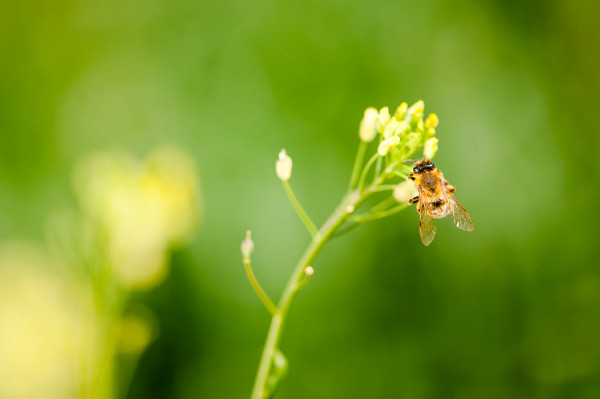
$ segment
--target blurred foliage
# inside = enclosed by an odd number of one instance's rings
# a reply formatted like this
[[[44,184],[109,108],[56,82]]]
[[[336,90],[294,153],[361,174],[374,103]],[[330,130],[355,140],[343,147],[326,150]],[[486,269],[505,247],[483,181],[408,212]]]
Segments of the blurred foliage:
[[[255,272],[266,290],[275,298],[309,238],[287,201],[273,170],[278,151],[284,146],[294,159],[293,188],[317,224],[330,213],[344,191],[351,171],[360,119],[365,108],[421,99],[439,116],[437,164],[457,190],[456,196],[470,212],[478,228],[471,235],[440,219],[436,241],[427,249],[419,243],[417,212],[406,212],[359,229],[329,245],[315,265],[315,275],[298,298],[280,345],[291,365],[280,392],[282,398],[406,397],[411,398],[596,398],[600,396],[600,277],[596,259],[596,224],[600,209],[589,202],[599,195],[597,113],[600,87],[598,5],[587,1],[415,1],[196,2],[190,1],[0,2],[0,238],[4,243],[22,239],[43,242],[47,218],[58,210],[76,206],[70,179],[79,159],[92,152],[117,149],[142,155],[161,143],[184,148],[194,159],[201,173],[203,212],[202,228],[193,241],[172,253],[170,276],[151,292],[134,294],[133,300],[153,310],[161,331],[140,360],[129,391],[122,389],[122,397],[235,398],[249,395],[269,317],[249,287],[240,261],[239,244],[247,229],[253,230]],[[10,335],[21,325],[31,329],[47,327],[48,336],[64,337],[72,315],[78,313],[70,285],[45,261],[31,260],[34,271],[2,256],[2,294],[0,308],[0,373],[36,369],[42,382],[75,377],[78,369],[35,366],[14,345],[35,342],[28,334]],[[8,397],[36,397],[31,385],[1,392]],[[74,341],[52,347],[55,356],[70,356]],[[26,269],[23,285],[4,276]],[[3,386],[13,389],[15,373],[2,375]],[[7,347],[23,362],[7,366]],[[20,249],[24,257],[44,258],[33,249]],[[52,287],[40,305],[33,305],[46,287]]]

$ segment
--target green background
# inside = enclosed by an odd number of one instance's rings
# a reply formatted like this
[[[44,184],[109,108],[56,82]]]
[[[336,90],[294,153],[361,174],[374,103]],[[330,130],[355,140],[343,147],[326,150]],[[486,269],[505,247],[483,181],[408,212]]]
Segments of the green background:
[[[273,171],[277,154],[284,146],[295,162],[291,186],[316,223],[322,223],[344,194],[354,157],[359,121],[366,106],[395,108],[401,101],[425,100],[426,111],[439,115],[437,164],[457,190],[456,196],[470,212],[477,228],[471,235],[453,227],[449,219],[439,220],[437,237],[430,247],[420,245],[417,214],[412,209],[365,226],[329,244],[314,265],[316,273],[294,303],[280,346],[291,364],[278,396],[285,398],[600,398],[600,273],[597,258],[599,209],[597,120],[600,90],[598,7],[591,1],[335,1],[162,1],[46,2],[0,2],[0,239],[44,239],[46,218],[56,209],[75,204],[69,177],[77,159],[92,151],[119,148],[143,155],[159,144],[179,145],[194,157],[200,170],[203,205],[202,226],[190,244],[174,252],[171,275],[161,286],[135,299],[152,307],[161,325],[160,335],[143,356],[129,392],[129,398],[241,398],[249,395],[269,319],[246,280],[238,247],[247,228],[253,230],[255,272],[269,294],[276,298],[309,239]]]

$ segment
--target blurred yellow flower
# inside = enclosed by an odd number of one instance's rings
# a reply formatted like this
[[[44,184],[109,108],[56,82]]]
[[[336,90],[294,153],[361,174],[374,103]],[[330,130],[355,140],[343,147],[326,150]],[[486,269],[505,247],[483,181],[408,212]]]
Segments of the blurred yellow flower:
[[[35,246],[24,244],[4,244],[0,250],[0,398],[40,398],[59,399],[77,397],[84,371],[83,356],[87,348],[87,343],[82,333],[91,315],[86,309],[85,296],[67,279],[61,277],[52,263],[45,254]]]
[[[149,287],[161,281],[166,273],[168,265],[166,258],[168,248],[186,239],[198,221],[198,205],[197,174],[192,160],[181,151],[170,148],[159,148],[150,154],[144,162],[124,153],[104,153],[91,156],[83,160],[77,168],[74,178],[75,188],[85,211],[92,217],[106,236],[107,255],[109,263],[117,277],[124,286],[131,288]]]

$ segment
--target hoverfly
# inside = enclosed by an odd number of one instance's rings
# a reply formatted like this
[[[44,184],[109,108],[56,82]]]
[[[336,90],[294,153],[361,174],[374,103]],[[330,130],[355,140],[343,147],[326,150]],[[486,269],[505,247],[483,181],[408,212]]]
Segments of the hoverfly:
[[[470,215],[460,203],[454,198],[453,193],[457,190],[445,180],[442,173],[436,167],[432,161],[426,159],[416,163],[413,168],[413,172],[408,177],[415,185],[418,194],[419,195],[409,200],[409,205],[417,204],[417,211],[420,216],[419,231],[422,243],[427,246],[432,242],[436,233],[436,227],[434,223],[434,218],[441,218],[451,214],[454,224],[459,228],[466,231],[474,231],[474,224]]]

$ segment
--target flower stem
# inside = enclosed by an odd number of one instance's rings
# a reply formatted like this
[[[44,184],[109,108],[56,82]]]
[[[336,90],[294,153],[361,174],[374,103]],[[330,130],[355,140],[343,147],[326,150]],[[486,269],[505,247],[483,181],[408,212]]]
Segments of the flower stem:
[[[317,229],[314,224],[309,217],[300,204],[295,195],[288,181],[286,180],[282,180],[286,192],[296,211],[303,222],[313,237],[317,234]]]
[[[386,191],[391,191],[396,189],[397,187],[397,185],[389,184],[385,185],[382,185],[375,188],[371,191],[377,192]]]
[[[254,290],[269,312],[274,316],[278,314],[279,310],[271,300],[264,290],[262,288],[255,277],[251,267],[251,263],[250,258],[244,257],[243,261],[247,275],[252,286]]]
[[[360,194],[361,193],[362,194],[366,177],[368,173],[368,172],[375,161],[379,158],[379,154],[375,153],[368,161],[363,170],[360,177],[359,182],[358,189]]]
[[[319,231],[315,234],[311,243],[302,256],[287,283],[279,302],[279,313],[273,315],[264,348],[262,354],[252,393],[251,399],[261,399],[268,398],[273,392],[267,392],[267,382],[273,361],[273,357],[277,348],[284,322],[291,304],[295,296],[302,285],[305,273],[305,268],[312,263],[322,248],[335,232],[346,220],[350,215],[347,209],[355,209],[368,195],[354,195],[347,195],[342,202],[324,224]]]
[[[361,140],[358,149],[354,164],[352,173],[348,189],[348,192],[351,192],[356,184],[359,176],[361,166],[363,162],[367,146],[367,142]]]
[[[408,203],[403,203],[395,207],[382,211],[378,212],[374,212],[364,215],[356,215],[351,217],[350,220],[355,222],[359,222],[359,223],[377,219],[386,217],[394,214],[408,207]]]

